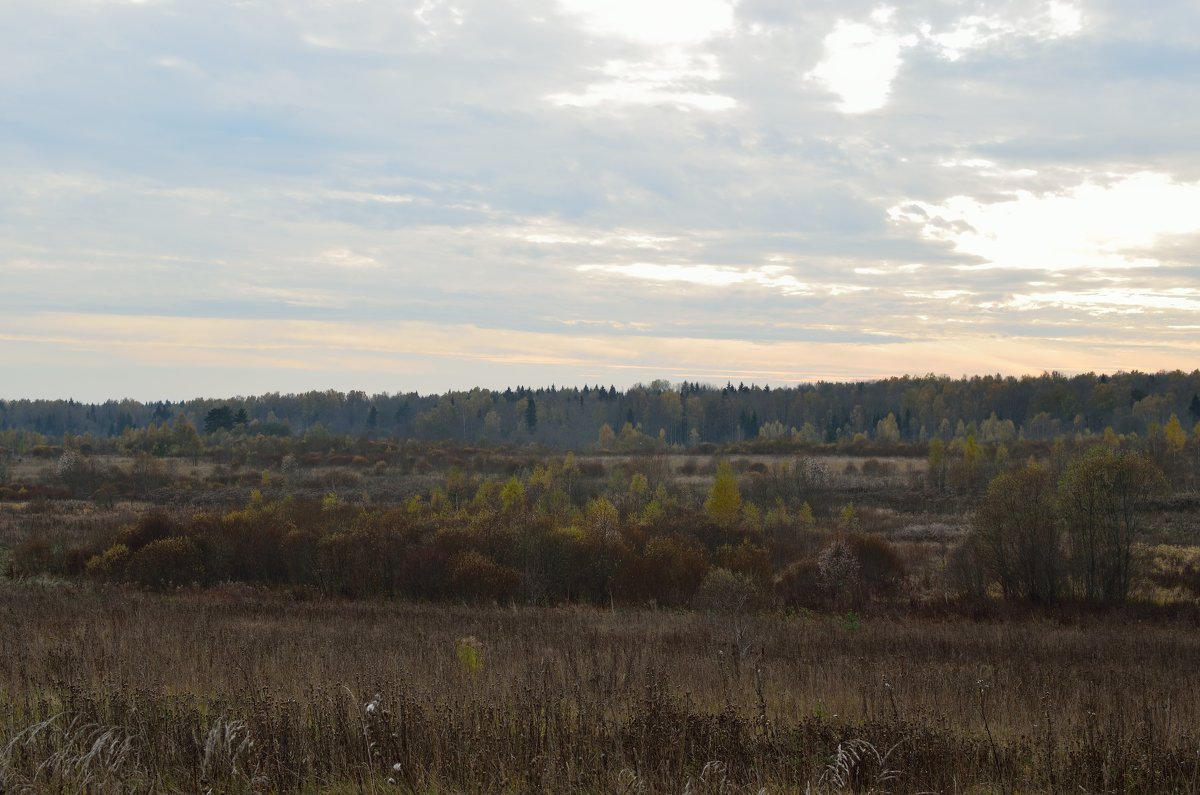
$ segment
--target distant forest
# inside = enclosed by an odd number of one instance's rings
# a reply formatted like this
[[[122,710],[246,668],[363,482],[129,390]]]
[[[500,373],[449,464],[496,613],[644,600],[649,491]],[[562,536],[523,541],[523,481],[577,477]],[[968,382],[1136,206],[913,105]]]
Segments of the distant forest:
[[[0,426],[9,447],[58,439],[68,435],[110,439],[124,436],[130,447],[170,445],[191,434],[304,437],[318,443],[323,437],[345,436],[454,441],[470,444],[540,444],[553,448],[634,450],[757,441],[805,444],[870,442],[894,444],[973,437],[982,442],[1042,439],[1113,432],[1128,435],[1154,435],[1175,417],[1187,430],[1200,421],[1200,372],[1179,372],[1064,375],[1055,373],[1021,377],[981,376],[959,379],[933,376],[893,378],[869,382],[808,384],[782,388],[730,383],[723,386],[658,381],[621,391],[614,387],[477,389],[434,395],[326,391],[170,402],[109,401],[93,405],[72,400],[0,400]]]

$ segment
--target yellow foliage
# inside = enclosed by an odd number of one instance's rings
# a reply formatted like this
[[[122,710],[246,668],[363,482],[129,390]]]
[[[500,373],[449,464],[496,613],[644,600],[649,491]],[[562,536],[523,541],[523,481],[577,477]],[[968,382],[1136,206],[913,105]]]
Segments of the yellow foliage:
[[[732,525],[737,521],[741,513],[742,501],[737,480],[728,461],[722,461],[718,466],[716,476],[704,506],[705,512],[715,521],[723,525]]]

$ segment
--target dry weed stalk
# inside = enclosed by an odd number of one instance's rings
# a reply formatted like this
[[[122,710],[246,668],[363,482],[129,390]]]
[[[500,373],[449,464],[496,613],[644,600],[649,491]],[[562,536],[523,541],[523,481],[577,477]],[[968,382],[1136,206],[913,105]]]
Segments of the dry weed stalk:
[[[30,726],[14,735],[0,753],[0,792],[17,791],[115,791],[123,788],[136,773],[138,766],[137,752],[134,735],[123,727],[82,722],[77,715],[67,720],[62,712]],[[20,771],[14,757],[19,755],[40,758],[31,775]]]
[[[880,752],[876,746],[867,740],[856,738],[838,744],[836,751],[819,778],[818,784],[827,790],[846,791],[853,793],[887,792],[889,787],[899,780],[901,772],[889,766],[889,759],[904,740],[893,745],[885,752]]]

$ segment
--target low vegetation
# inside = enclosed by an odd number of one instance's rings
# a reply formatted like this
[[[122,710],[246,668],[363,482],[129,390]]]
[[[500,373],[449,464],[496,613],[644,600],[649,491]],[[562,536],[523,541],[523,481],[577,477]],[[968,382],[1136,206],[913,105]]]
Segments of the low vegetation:
[[[251,415],[231,410],[202,430],[185,418],[107,439],[0,431],[0,518],[0,791],[307,792],[720,792],[1195,791],[1200,789],[1200,703],[1194,665],[1200,641],[1200,499],[1195,495],[1197,438],[1174,420],[1147,434],[1091,431],[1028,439],[965,425],[923,442],[885,420],[871,436],[826,442],[791,437],[725,444],[621,444],[619,434],[573,451],[362,436],[250,434]],[[164,433],[178,442],[145,449],[124,443]]]
[[[30,581],[0,585],[0,604],[8,630],[0,639],[0,733],[0,785],[7,791],[151,790],[170,792],[604,792],[1007,791],[1192,792],[1200,775],[1197,616],[1064,613],[1053,619],[982,614],[978,617],[747,614],[734,612],[436,605],[342,600],[293,601],[279,594],[241,586],[182,592],[168,598],[95,586]]]

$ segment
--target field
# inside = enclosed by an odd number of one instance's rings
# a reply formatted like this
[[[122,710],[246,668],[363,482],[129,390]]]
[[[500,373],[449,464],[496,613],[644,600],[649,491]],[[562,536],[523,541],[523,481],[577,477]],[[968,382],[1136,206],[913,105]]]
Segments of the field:
[[[0,728],[9,739],[4,758],[5,789],[69,790],[81,787],[167,791],[667,792],[938,791],[1196,791],[1200,783],[1200,669],[1195,617],[1138,621],[1134,615],[1010,620],[923,617],[736,615],[670,611],[432,606],[368,603],[298,603],[240,586],[163,596],[32,581],[0,585],[6,632],[0,640]]]
[[[931,489],[924,457],[736,455],[729,469],[743,497],[743,513],[724,525],[710,514],[723,459],[705,455],[581,456],[573,461],[525,453],[434,451],[372,460],[312,459],[297,467],[97,455],[90,463],[95,481],[118,485],[117,493],[83,500],[64,492],[52,462],[24,459],[10,469],[9,498],[0,505],[0,689],[0,792],[411,792],[415,793],[1200,792],[1200,612],[1196,600],[1196,504],[1181,490],[1148,504],[1130,600],[1115,606],[1073,600],[1050,606],[1000,600],[994,585],[971,597],[959,591],[956,556],[970,530],[979,489]],[[863,550],[863,569],[831,591],[816,563],[845,538]],[[176,569],[180,561],[146,552],[184,541],[199,550],[184,581],[147,577],[147,559]],[[593,590],[556,582],[596,557],[612,556],[609,579]],[[315,543],[315,580],[272,557],[294,554],[296,537]],[[462,574],[462,560],[475,560],[478,576],[513,573],[506,590],[482,590]],[[699,567],[683,573],[659,553],[666,538]],[[406,591],[424,576],[411,562],[442,572],[442,590]],[[95,563],[117,547],[129,543],[120,569]]]

